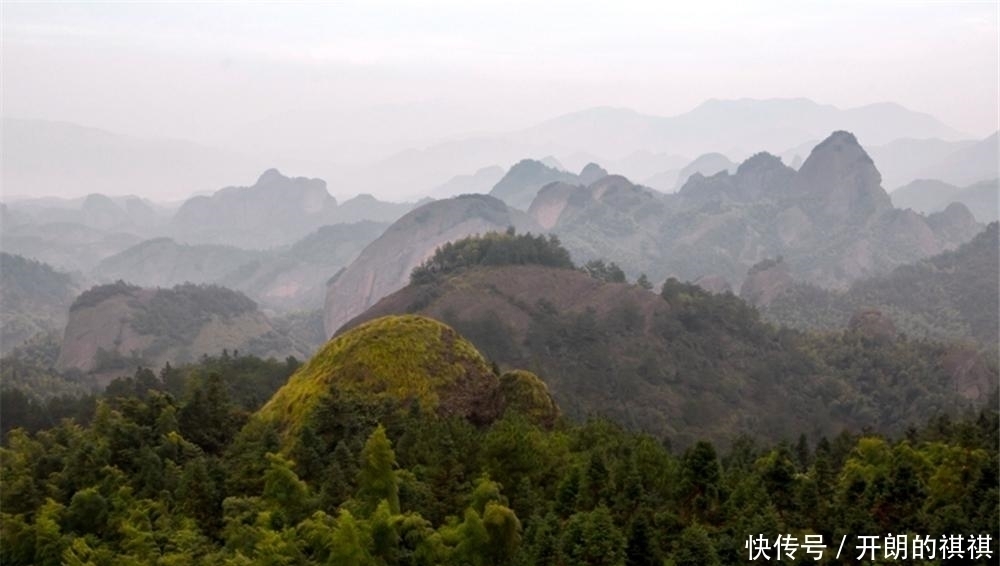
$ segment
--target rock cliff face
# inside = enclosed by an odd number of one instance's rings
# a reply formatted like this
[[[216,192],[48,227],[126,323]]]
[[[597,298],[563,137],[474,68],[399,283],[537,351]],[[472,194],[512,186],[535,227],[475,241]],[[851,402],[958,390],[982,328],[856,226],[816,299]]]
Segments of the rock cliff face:
[[[327,333],[331,335],[346,322],[359,314],[383,297],[405,286],[413,269],[433,254],[437,247],[445,243],[478,233],[502,231],[513,225],[520,232],[538,231],[538,226],[524,213],[511,209],[498,199],[484,195],[465,195],[454,198],[431,202],[412,211],[393,224],[377,239],[366,247],[352,263],[331,279],[327,288],[324,323]]]
[[[780,258],[776,260],[766,260],[752,267],[742,285],[740,291],[740,297],[752,304],[759,306],[765,306],[769,304],[779,295],[791,286],[793,281],[784,262]]]
[[[769,257],[783,256],[790,277],[825,287],[843,289],[859,278],[886,273],[899,265],[951,249],[971,238],[981,227],[959,207],[930,217],[893,208],[874,163],[852,134],[838,130],[816,146],[798,171],[784,165],[778,157],[762,152],[744,161],[733,174],[725,170],[709,176],[694,174],[676,195],[665,195],[634,185],[622,177],[608,176],[585,187],[557,184],[545,186],[528,211],[540,225],[558,235],[578,263],[594,259],[614,260],[633,278],[642,273],[659,282],[671,276],[691,282],[707,275],[718,275],[739,285],[750,267]]]
[[[270,323],[251,300],[240,294],[220,287],[183,285],[168,289],[147,289],[120,283],[95,287],[80,295],[72,305],[56,367],[62,371],[73,369],[94,374],[105,380],[115,377],[118,373],[132,371],[135,365],[159,367],[167,362],[178,363],[190,362],[205,354],[217,355],[224,349],[267,357],[303,356],[303,351],[273,329]]]
[[[816,146],[792,180],[792,191],[812,208],[816,217],[835,223],[863,223],[874,215],[892,208],[891,200],[881,185],[881,177],[872,160],[858,142],[854,135],[839,130]]]

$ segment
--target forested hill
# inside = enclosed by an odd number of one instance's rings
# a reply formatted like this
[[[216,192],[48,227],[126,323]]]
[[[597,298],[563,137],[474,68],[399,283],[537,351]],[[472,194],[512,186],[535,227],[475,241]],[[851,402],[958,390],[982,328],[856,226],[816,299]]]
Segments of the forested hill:
[[[73,303],[55,367],[61,371],[76,370],[97,375],[105,382],[122,371],[140,365],[159,367],[168,362],[179,363],[192,361],[206,354],[214,354],[226,349],[282,359],[289,355],[303,356],[301,347],[277,332],[255,303],[243,294],[219,286],[186,284],[167,289],[142,288],[120,281],[114,284],[97,286],[84,292]]]
[[[58,271],[47,264],[16,255],[0,252],[0,354],[6,354],[38,333],[59,332],[65,326],[68,307],[79,290],[79,282],[68,273]]]
[[[866,427],[897,434],[922,421],[929,414],[957,414],[966,408],[982,404],[997,385],[996,363],[967,347],[906,338],[861,323],[818,336],[777,328],[760,319],[757,311],[732,294],[713,295],[695,286],[669,280],[658,294],[638,285],[610,282],[578,270],[534,264],[488,265],[478,260],[496,236],[459,242],[442,250],[415,272],[412,285],[384,299],[344,327],[341,332],[386,314],[419,313],[445,322],[458,330],[501,368],[525,368],[543,377],[565,413],[577,419],[599,414],[635,429],[650,431],[685,447],[700,437],[729,442],[743,432],[774,441],[786,438],[790,429],[816,435]],[[463,265],[451,271],[428,266]]]
[[[722,453],[710,442],[699,441],[683,451],[673,451],[660,439],[631,432],[601,419],[582,424],[536,419],[526,412],[544,391],[529,379],[497,376],[460,335],[436,322],[405,316],[346,333],[304,366],[228,355],[156,373],[140,368],[131,378],[115,380],[95,403],[73,407],[72,419],[33,424],[40,432],[10,431],[5,437],[0,460],[0,489],[5,494],[0,521],[0,563],[7,565],[102,564],[287,564],[560,566],[570,564],[712,566],[746,562],[748,537],[821,535],[826,558],[832,556],[842,534],[852,554],[859,543],[856,533],[910,533],[905,536],[962,536],[962,564],[991,564],[998,551],[995,537],[974,554],[968,541],[993,533],[998,520],[998,416],[993,409],[959,419],[937,417],[895,441],[872,434],[806,437],[773,446],[744,436]],[[487,400],[498,390],[508,411],[483,421],[474,414],[433,409],[440,362],[460,361],[450,370],[500,388],[470,388],[463,401]],[[302,392],[315,397],[293,433],[258,407],[294,371],[286,397]],[[416,356],[401,360],[381,337],[386,329]],[[5,421],[30,412],[3,393]],[[396,368],[395,380],[387,390],[378,381]],[[418,391],[430,404],[411,402]],[[462,399],[441,399],[440,409]]]
[[[995,354],[998,342],[998,320],[1000,289],[1000,239],[997,222],[993,222],[972,240],[953,251],[943,253],[919,262],[902,266],[885,276],[861,280],[845,292],[828,291],[803,283],[793,284],[762,309],[764,317],[780,324],[809,329],[827,329],[843,327],[854,312],[863,308],[876,308],[890,316],[900,331],[914,337],[928,337],[941,340],[971,340]]]

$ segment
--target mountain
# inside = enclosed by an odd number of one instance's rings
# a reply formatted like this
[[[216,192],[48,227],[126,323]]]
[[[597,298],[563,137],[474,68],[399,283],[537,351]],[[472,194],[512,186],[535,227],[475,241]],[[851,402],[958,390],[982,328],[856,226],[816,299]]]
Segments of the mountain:
[[[262,174],[254,185],[246,187],[228,187],[215,192],[210,196],[198,196],[185,201],[170,222],[170,232],[175,239],[184,243],[230,245],[250,249],[267,249],[291,244],[324,225],[365,220],[390,222],[411,209],[414,204],[384,202],[366,194],[355,197],[338,206],[336,199],[329,194],[324,180],[285,176],[275,169],[269,169]]]
[[[0,230],[0,247],[5,252],[39,260],[61,270],[87,272],[104,259],[139,243],[143,239],[135,234],[124,232],[109,232],[75,223],[65,223],[61,222],[41,224],[28,221],[23,223],[4,223]]]
[[[842,109],[800,98],[796,99],[770,99],[710,100],[687,112],[672,116],[656,116],[621,108],[597,107],[566,114],[517,131],[461,137],[453,136],[442,142],[403,151],[352,172],[345,179],[345,183],[362,191],[392,190],[397,194],[419,194],[413,188],[435,186],[445,182],[458,171],[473,171],[490,164],[509,165],[526,155],[538,156],[553,155],[573,171],[589,162],[597,162],[609,169],[660,188],[658,184],[645,182],[659,173],[680,169],[684,163],[669,163],[668,156],[695,156],[718,151],[739,160],[760,149],[777,153],[811,140],[817,140],[836,130],[851,130],[868,145],[882,145],[902,138],[956,140],[969,138],[932,117],[889,103]],[[651,170],[645,165],[633,168],[621,167],[630,156],[659,155],[664,164]],[[670,192],[673,183],[660,189]]]
[[[230,246],[206,244],[190,245],[163,238],[145,241],[101,261],[91,273],[96,280],[104,282],[123,280],[145,287],[169,287],[183,283],[212,283],[243,292],[264,306],[282,311],[319,308],[323,303],[327,280],[340,269],[352,261],[363,248],[382,233],[386,224],[365,221],[349,224],[337,224],[321,227],[290,246],[267,251],[246,250]]]
[[[878,166],[883,178],[883,185],[890,193],[911,182],[920,179],[929,165],[943,162],[956,152],[975,144],[976,140],[948,141],[930,138],[932,139],[898,139],[883,145],[874,145],[866,148]]]
[[[851,133],[837,131],[815,147],[798,171],[784,165],[778,157],[762,152],[744,161],[734,173],[723,171],[707,177],[696,172],[677,194],[666,195],[633,184],[621,176],[610,176],[586,187],[554,183],[543,188],[528,211],[535,221],[558,236],[577,260],[614,259],[631,278],[643,273],[656,282],[672,276],[690,282],[706,276],[719,277],[736,289],[750,267],[767,258],[783,257],[793,278],[828,287],[845,288],[857,278],[886,272],[899,265],[951,249],[970,238],[980,229],[966,209],[924,217],[912,211],[894,209],[874,163]]]
[[[405,315],[384,317],[360,326],[331,340],[304,366],[261,408],[256,417],[266,423],[273,423],[286,439],[298,440],[304,426],[328,403],[355,402],[376,407],[387,405],[398,410],[412,407],[427,414],[463,418],[480,425],[496,421],[511,407],[525,414],[536,414],[551,423],[559,413],[540,379],[527,372],[508,372],[502,376],[495,374],[477,349],[453,329],[437,321],[418,316]]]
[[[500,166],[481,167],[473,175],[458,175],[439,185],[427,192],[426,196],[435,199],[448,198],[464,194],[487,194],[503,177],[506,171]]]
[[[960,203],[969,209],[977,221],[986,223],[996,221],[1000,212],[1000,181],[996,179],[981,182],[965,187],[959,187],[937,180],[924,179],[914,181],[892,193],[891,197],[894,205],[899,208],[909,208],[925,214],[929,214],[945,210],[950,203]]]
[[[6,354],[38,333],[61,332],[65,325],[68,309],[79,290],[79,282],[70,274],[58,271],[46,264],[7,253],[0,253],[0,354]]]
[[[386,225],[382,223],[364,221],[347,224],[336,224],[322,227],[287,248],[267,254],[258,260],[243,265],[219,280],[220,284],[237,289],[249,295],[262,304],[280,311],[321,309],[324,303],[328,281],[342,269],[356,259],[362,250],[384,232]]]
[[[558,117],[511,135],[513,139],[538,145],[545,144],[583,149],[600,156],[615,158],[635,150],[668,151],[690,155],[698,155],[715,151],[739,150],[743,155],[752,150],[761,148],[776,152],[811,139],[820,139],[830,131],[841,129],[852,130],[869,144],[884,144],[900,138],[926,138],[959,139],[967,137],[927,115],[911,111],[892,103],[874,104],[856,108],[842,109],[799,98],[795,99],[769,99],[709,100],[688,112],[670,117],[651,116],[625,109],[595,108]]]
[[[370,221],[380,223],[391,223],[415,207],[414,203],[406,202],[399,203],[382,201],[370,194],[361,194],[345,201],[336,208],[331,218],[338,223],[347,223],[363,221]]]
[[[844,327],[852,314],[862,309],[876,309],[890,316],[899,330],[910,336],[957,341],[975,341],[980,347],[996,350],[998,342],[998,321],[1000,286],[1000,247],[997,222],[993,222],[973,239],[956,250],[942,253],[915,263],[899,266],[887,275],[859,280],[844,292],[836,292],[801,283],[786,285],[761,307],[763,316],[771,321],[806,329],[818,330]]]
[[[326,295],[324,325],[328,334],[332,334],[345,322],[357,315],[386,295],[405,286],[413,269],[433,254],[435,249],[444,243],[478,233],[506,230],[511,225],[522,231],[536,230],[538,226],[522,212],[508,208],[502,201],[488,195],[465,195],[426,204],[408,213],[394,223],[380,236],[365,248],[356,259],[329,281]]]
[[[195,283],[206,283],[217,282],[241,266],[262,257],[262,252],[245,250],[231,246],[203,244],[198,246],[179,243],[169,238],[157,238],[144,241],[103,260],[91,272],[94,278],[102,282],[111,282],[122,280],[145,287],[169,287],[186,282]]]
[[[522,210],[527,210],[540,188],[554,182],[577,183],[578,176],[562,170],[551,167],[539,161],[528,159],[524,159],[512,166],[490,191],[490,195],[501,200],[511,207]]]
[[[708,153],[700,156],[684,167],[677,172],[676,179],[672,190],[665,192],[675,192],[681,188],[689,179],[693,174],[697,173],[706,176],[711,176],[722,171],[734,172],[738,164],[732,162],[726,156],[719,153]]]
[[[77,370],[94,375],[105,381],[117,373],[133,371],[136,366],[161,367],[167,362],[180,363],[193,361],[206,354],[215,355],[226,350],[282,359],[290,355],[304,357],[303,352],[287,338],[278,334],[254,302],[242,294],[217,286],[180,285],[169,289],[150,289],[119,283],[94,287],[83,293],[72,303],[56,367],[60,371]]]
[[[473,263],[429,278],[416,278],[409,286],[386,297],[342,328],[334,342],[384,316],[416,313],[448,323],[502,368],[520,367],[543,377],[561,409],[576,419],[598,414],[630,427],[669,437],[683,446],[699,438],[732,440],[738,433],[783,439],[789,430],[823,435],[868,421],[881,431],[899,431],[925,417],[925,410],[955,411],[972,399],[985,399],[996,382],[996,365],[964,349],[894,337],[872,342],[860,327],[817,337],[775,328],[761,321],[755,310],[732,295],[712,295],[695,286],[668,280],[661,296],[634,285],[601,281],[570,267]],[[468,257],[462,250],[479,249],[474,240],[470,244],[455,243],[456,250],[443,249],[430,263],[441,264],[449,257]],[[895,378],[904,366],[910,373],[905,386]],[[968,363],[960,369],[946,363],[958,356]],[[863,382],[854,375],[858,368],[879,368],[868,371]]]
[[[137,138],[70,123],[3,117],[1,125],[4,150],[4,165],[1,178],[5,193],[9,195],[82,194],[100,192],[106,194],[131,194],[141,189],[142,194],[162,198],[175,198],[179,191],[187,194],[220,186],[232,179],[246,178],[251,172],[263,170],[263,163],[246,156],[179,140]]]
[[[326,223],[337,202],[327,191],[325,182],[319,179],[287,178],[275,169],[269,169],[262,174],[254,185],[247,187],[226,187],[209,196],[198,196],[185,201],[171,221],[171,231],[178,240],[190,243],[212,243],[262,249],[282,245],[298,239],[317,227]]]
[[[998,138],[1000,131],[986,138],[966,147],[959,148],[938,162],[930,163],[924,167],[916,178],[931,179],[938,179],[959,186],[970,185],[981,181],[994,179],[1000,176],[1000,144]]]

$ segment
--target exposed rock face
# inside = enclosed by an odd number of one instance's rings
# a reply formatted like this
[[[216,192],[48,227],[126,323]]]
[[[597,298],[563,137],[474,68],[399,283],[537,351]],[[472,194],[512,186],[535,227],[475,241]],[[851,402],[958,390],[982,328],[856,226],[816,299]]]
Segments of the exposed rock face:
[[[510,206],[522,210],[527,210],[541,187],[553,182],[563,182],[577,185],[579,181],[576,175],[546,165],[542,162],[530,159],[526,159],[515,164],[491,190],[490,195],[501,200]]]
[[[478,233],[502,231],[513,225],[520,231],[538,231],[538,226],[524,213],[510,209],[498,199],[484,195],[464,195],[455,198],[432,202],[412,211],[390,226],[382,235],[363,250],[357,259],[331,280],[327,288],[324,323],[327,332],[330,336],[342,325],[388,294],[405,286],[413,269],[433,254],[437,247],[445,243]]]
[[[133,370],[136,363],[158,368],[167,362],[176,363],[190,362],[205,354],[216,355],[227,349],[268,357],[304,356],[288,339],[276,333],[265,316],[258,311],[254,303],[241,294],[219,287],[179,286],[172,289],[147,289],[119,283],[94,288],[79,296],[71,308],[57,364],[59,371],[73,369],[93,373],[106,380],[115,377],[118,372]]]
[[[937,219],[893,208],[888,196],[879,184],[880,174],[853,134],[837,131],[816,146],[798,172],[773,155],[758,152],[731,173],[724,170],[707,177],[695,172],[678,194],[666,195],[645,190],[620,177],[608,176],[583,189],[555,185],[542,190],[529,211],[540,224],[558,235],[577,263],[597,259],[614,259],[632,279],[642,272],[655,281],[673,277],[690,282],[709,272],[734,282],[741,282],[750,267],[768,257],[784,256],[789,276],[824,287],[843,289],[859,278],[887,273],[896,266],[951,249],[972,237],[980,227],[958,208]]]
[[[745,300],[757,306],[767,306],[779,295],[791,286],[793,282],[786,265],[779,257],[777,260],[766,260],[753,266],[749,272],[740,289],[740,296]]]
[[[586,165],[581,171],[578,176],[579,184],[588,185],[608,175],[608,171],[604,169],[595,163],[591,162]]]
[[[890,197],[881,186],[881,177],[874,163],[858,142],[854,135],[847,132],[838,131],[816,146],[792,180],[792,190],[804,197],[816,216],[837,223],[863,223],[875,214],[892,208]]]
[[[527,212],[532,219],[544,229],[548,230],[555,226],[568,203],[568,200],[572,194],[580,189],[578,186],[560,182],[555,182],[547,185],[540,190]]]

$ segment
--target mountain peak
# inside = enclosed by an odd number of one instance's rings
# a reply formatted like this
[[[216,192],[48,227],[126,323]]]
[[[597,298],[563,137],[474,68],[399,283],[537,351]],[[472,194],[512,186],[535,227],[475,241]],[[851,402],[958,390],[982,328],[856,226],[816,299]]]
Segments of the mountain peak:
[[[589,162],[580,172],[579,177],[580,182],[584,185],[588,185],[608,175],[608,171],[603,168],[599,165],[593,162]]]
[[[256,184],[264,184],[271,183],[277,181],[287,179],[277,168],[269,168],[262,173],[259,177]]]
[[[873,161],[852,133],[845,131],[835,131],[814,148],[795,176],[793,187],[796,192],[811,197],[814,206],[821,215],[840,221],[851,220],[862,221],[875,213],[892,207],[889,196],[881,186],[881,176]]]

